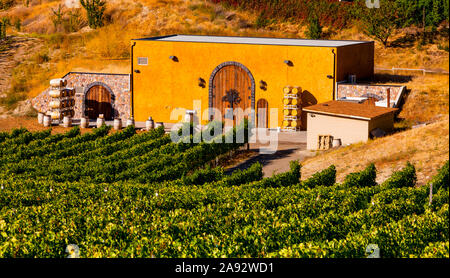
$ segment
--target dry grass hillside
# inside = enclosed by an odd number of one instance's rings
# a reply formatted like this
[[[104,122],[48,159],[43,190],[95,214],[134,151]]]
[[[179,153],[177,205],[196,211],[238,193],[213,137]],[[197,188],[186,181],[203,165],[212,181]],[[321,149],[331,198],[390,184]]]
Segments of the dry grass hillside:
[[[307,178],[316,172],[326,168],[332,164],[336,165],[337,173],[337,180],[342,181],[348,173],[362,170],[370,163],[374,163],[378,171],[377,176],[377,181],[381,182],[390,176],[393,171],[399,170],[405,166],[407,161],[411,162],[416,168],[418,180],[418,184],[425,184],[449,158],[449,119],[448,114],[434,123],[426,126],[409,130],[379,139],[369,141],[368,143],[355,144],[326,152],[311,158],[307,159],[303,162],[302,174],[302,178]]]
[[[272,22],[263,28],[256,28],[257,14],[248,11],[234,10],[203,0],[108,0],[104,18],[105,26],[95,30],[90,29],[87,25],[84,9],[76,9],[62,6],[63,18],[69,18],[71,14],[77,14],[70,28],[63,24],[52,24],[55,17],[52,10],[57,10],[59,4],[72,1],[62,0],[30,0],[28,7],[20,4],[0,13],[0,17],[7,16],[14,21],[20,19],[22,23],[21,33],[10,26],[8,33],[16,37],[30,37],[40,39],[43,47],[31,57],[24,60],[16,70],[3,78],[7,79],[12,76],[14,82],[18,83],[16,91],[26,92],[28,96],[36,96],[46,85],[49,78],[58,77],[71,70],[128,73],[129,67],[130,38],[171,34],[175,33],[221,35],[304,38],[307,27],[305,24],[293,22]],[[431,44],[420,47],[416,41],[418,30],[410,29],[398,30],[392,37],[392,47],[386,48],[376,42],[376,67],[380,68],[403,67],[439,69],[449,71],[449,55],[441,46],[448,46],[448,34],[437,36]],[[351,28],[337,31],[324,27],[324,37],[328,39],[355,39],[372,40],[363,34],[361,26],[356,24]]]

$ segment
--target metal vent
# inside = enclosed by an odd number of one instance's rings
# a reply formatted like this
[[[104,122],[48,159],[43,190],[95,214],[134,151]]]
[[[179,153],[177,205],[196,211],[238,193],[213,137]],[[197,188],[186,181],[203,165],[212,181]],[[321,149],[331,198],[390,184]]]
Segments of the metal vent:
[[[137,60],[138,65],[146,65],[144,66],[148,65],[148,58],[146,57],[138,57]]]

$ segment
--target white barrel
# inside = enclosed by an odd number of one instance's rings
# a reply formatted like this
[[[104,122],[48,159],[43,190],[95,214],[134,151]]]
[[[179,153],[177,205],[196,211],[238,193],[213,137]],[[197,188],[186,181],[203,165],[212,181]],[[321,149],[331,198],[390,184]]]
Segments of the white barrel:
[[[87,117],[81,117],[80,122],[80,127],[83,128],[88,128],[89,126],[89,121]]]
[[[135,126],[135,123],[134,118],[129,118],[131,119],[128,119],[126,124],[127,128],[129,126]]]
[[[342,145],[341,139],[333,139],[332,146],[334,147],[338,147]]]
[[[48,115],[44,115],[43,119],[43,123],[44,127],[50,127],[51,125],[51,121],[52,121],[50,116]]]
[[[69,116],[64,116],[63,121],[63,126],[67,128],[72,126],[72,118]]]
[[[61,97],[61,91],[57,89],[54,89],[49,91],[49,96],[53,98],[57,98]]]
[[[39,124],[43,124],[44,114],[45,113],[39,112],[38,113],[38,122]]]
[[[113,123],[114,130],[120,130],[122,127],[122,120],[120,118],[116,118],[115,120],[114,118],[114,125]]]
[[[155,124],[155,128],[159,128],[160,126],[164,127],[164,123],[162,122],[158,122]]]
[[[152,118],[153,117],[149,117],[149,118],[146,122],[146,129],[147,131],[151,130],[155,128],[155,124]]]
[[[62,107],[61,102],[60,100],[56,99],[57,100],[53,100],[49,103],[49,107],[54,109]]]
[[[53,87],[65,87],[67,84],[67,80],[63,79],[53,79],[50,81],[50,85]]]
[[[98,128],[102,127],[105,123],[105,122],[104,118],[99,116],[97,119],[96,125],[97,123],[97,128]]]
[[[51,118],[54,120],[59,120],[61,117],[61,113],[58,111],[52,111],[51,114]]]

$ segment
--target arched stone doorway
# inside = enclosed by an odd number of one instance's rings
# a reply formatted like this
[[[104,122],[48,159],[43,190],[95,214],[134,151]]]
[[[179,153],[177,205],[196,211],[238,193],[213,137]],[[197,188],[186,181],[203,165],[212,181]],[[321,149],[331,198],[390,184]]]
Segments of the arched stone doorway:
[[[94,82],[87,87],[85,91],[85,116],[91,119],[95,119],[101,114],[103,114],[106,120],[110,120],[114,118],[114,95],[112,91],[106,84],[98,82]]]
[[[225,122],[226,125],[229,125],[231,120],[233,125],[239,124],[244,117],[248,119],[248,113],[254,111],[255,103],[255,81],[250,71],[242,64],[235,62],[225,62],[216,67],[212,73],[209,82],[209,98],[210,120],[219,120]],[[250,121],[254,121],[253,117],[251,117]]]

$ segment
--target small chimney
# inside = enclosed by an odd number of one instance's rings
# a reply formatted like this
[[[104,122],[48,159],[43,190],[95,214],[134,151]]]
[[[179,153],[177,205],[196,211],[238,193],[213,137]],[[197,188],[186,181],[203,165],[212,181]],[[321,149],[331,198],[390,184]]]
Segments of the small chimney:
[[[388,109],[390,106],[390,88],[387,88],[387,98],[386,103],[387,101],[386,106]]]

